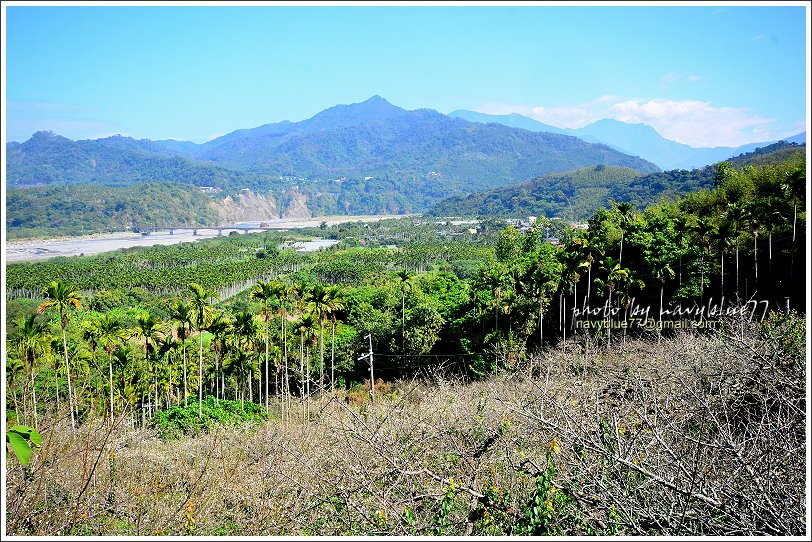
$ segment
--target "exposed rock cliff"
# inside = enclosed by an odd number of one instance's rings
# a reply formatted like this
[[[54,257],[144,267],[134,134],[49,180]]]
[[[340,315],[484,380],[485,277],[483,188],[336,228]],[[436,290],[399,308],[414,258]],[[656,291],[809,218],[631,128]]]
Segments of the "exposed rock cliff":
[[[230,195],[218,200],[214,200],[214,206],[220,216],[220,224],[232,224],[238,222],[261,221],[280,217],[279,206],[277,201],[271,193],[266,195],[245,191],[235,196]]]
[[[312,216],[312,214],[307,204],[308,200],[308,196],[293,188],[284,194],[284,204],[282,212],[282,218],[308,218]]]

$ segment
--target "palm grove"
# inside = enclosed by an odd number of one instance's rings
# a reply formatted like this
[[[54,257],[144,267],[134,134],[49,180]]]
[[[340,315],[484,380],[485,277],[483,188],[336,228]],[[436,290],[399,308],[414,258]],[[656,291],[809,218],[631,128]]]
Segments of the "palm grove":
[[[19,422],[38,426],[43,416],[61,412],[75,426],[94,415],[146,426],[156,414],[170,408],[195,408],[200,416],[207,401],[234,400],[244,406],[256,404],[286,420],[297,414],[308,418],[311,397],[349,388],[367,390],[368,364],[357,357],[368,350],[367,334],[375,354],[375,376],[385,379],[403,378],[444,362],[447,369],[479,378],[527,360],[528,353],[548,343],[566,340],[574,333],[591,333],[612,344],[613,326],[578,328],[579,315],[596,306],[605,309],[592,320],[629,321],[636,305],[650,307],[656,321],[668,307],[703,307],[712,303],[739,306],[748,301],[767,300],[773,309],[802,307],[805,257],[805,159],[799,155],[776,163],[749,165],[738,169],[724,162],[716,167],[716,187],[640,209],[629,203],[616,203],[592,216],[586,229],[566,228],[557,243],[544,235],[551,223],[543,218],[524,234],[509,226],[493,236],[475,268],[445,259],[441,251],[429,266],[362,273],[352,267],[364,263],[364,249],[350,247],[330,273],[292,272],[259,282],[227,303],[219,303],[219,291],[193,280],[177,295],[165,295],[152,305],[102,307],[92,301],[105,291],[81,292],[57,275],[44,289],[34,311],[10,323],[7,339],[7,412]],[[621,333],[639,333],[632,326]]]

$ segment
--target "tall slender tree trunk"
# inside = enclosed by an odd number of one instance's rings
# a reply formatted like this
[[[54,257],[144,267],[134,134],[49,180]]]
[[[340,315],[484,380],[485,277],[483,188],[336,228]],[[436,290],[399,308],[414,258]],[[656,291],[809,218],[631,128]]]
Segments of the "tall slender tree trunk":
[[[184,403],[184,407],[188,407],[187,381],[187,366],[186,349],[182,347],[183,367],[183,389]]]
[[[269,374],[268,372],[269,368],[268,364],[269,350],[269,336],[270,332],[269,323],[267,314],[265,320],[266,325],[265,348],[265,404],[266,410],[269,409]]]
[[[168,358],[167,367],[168,375],[168,379],[165,397],[165,403],[167,409],[171,406],[172,388],[173,381],[172,364],[172,360]]]
[[[661,324],[662,320],[662,309],[663,305],[664,289],[664,282],[662,285],[661,283],[660,302],[658,319],[658,323]],[[660,324],[657,328],[661,330],[661,325]]]
[[[320,336],[319,344],[320,350],[319,378],[319,393],[324,393],[324,355],[323,332],[323,324],[324,323],[320,322],[319,330]]]
[[[721,274],[720,297],[720,302],[721,304],[723,297],[724,299],[724,249],[723,251],[722,249],[720,258],[721,262]]]
[[[56,408],[57,412],[59,411],[60,407],[60,398],[58,380],[58,374],[57,367],[55,367],[54,370],[54,382],[55,388],[56,404]]]
[[[790,273],[790,281],[792,282],[794,275],[794,262],[795,250],[796,234],[797,212],[797,201],[794,201],[793,229],[792,242],[791,256]]]
[[[310,402],[310,397],[311,367],[311,363],[310,346],[308,345],[306,349],[307,354],[306,357],[306,369],[307,373],[306,384],[306,401],[305,406],[306,418],[309,422]]]
[[[335,391],[335,317],[332,318],[331,337],[331,391]]]
[[[305,394],[305,372],[304,349],[304,337],[302,332],[300,335],[300,391],[302,406],[303,406]]]
[[[113,381],[112,358],[110,353],[108,351],[109,384],[110,400],[110,421],[112,426],[114,420],[114,400]]]
[[[36,393],[35,374],[36,374],[34,370],[32,370],[31,373],[32,396],[33,408],[34,428],[38,428],[37,405]]]
[[[661,283],[660,300],[660,306],[658,318],[658,324],[657,328],[658,334],[658,343],[662,336],[662,312],[664,292],[664,282]]]
[[[199,405],[198,412],[200,417],[202,417],[202,409],[203,387],[203,334],[202,330],[199,330],[199,394]]]
[[[754,257],[755,279],[755,287],[757,290],[758,286],[758,269],[757,246],[757,239],[758,235],[756,232],[754,235]]]
[[[219,399],[220,395],[220,381],[219,377],[220,371],[220,359],[215,350],[215,356],[214,354],[215,362],[214,389],[214,394],[216,399]]]
[[[73,402],[71,384],[70,372],[67,349],[66,342],[66,334],[65,327],[66,326],[62,325],[63,353],[64,352],[67,381],[68,393],[69,408],[71,416],[71,424],[74,431],[76,427],[74,412],[73,407]]]
[[[282,319],[283,356],[284,370],[283,395],[283,422],[284,420],[284,410],[287,406],[288,415],[290,418],[290,386],[288,360],[287,340],[286,329],[286,318],[283,310]]]
[[[736,290],[737,304],[740,298],[739,279],[740,274],[739,267],[739,248],[737,243],[735,248],[736,268]]]
[[[609,290],[608,301],[608,306],[609,308],[607,316],[607,346],[611,349],[611,312],[612,306],[611,302],[612,294],[612,289],[610,286]]]

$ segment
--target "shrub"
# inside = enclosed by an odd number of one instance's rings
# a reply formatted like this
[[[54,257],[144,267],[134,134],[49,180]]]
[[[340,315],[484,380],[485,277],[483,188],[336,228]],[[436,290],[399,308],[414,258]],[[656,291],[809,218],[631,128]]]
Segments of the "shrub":
[[[151,425],[158,429],[161,438],[168,439],[174,439],[186,435],[195,435],[205,431],[216,425],[229,426],[238,426],[248,423],[255,423],[269,419],[270,415],[262,406],[252,402],[241,402],[229,400],[220,400],[208,395],[203,402],[201,413],[198,413],[198,405],[194,404],[184,407],[178,405],[156,412]]]

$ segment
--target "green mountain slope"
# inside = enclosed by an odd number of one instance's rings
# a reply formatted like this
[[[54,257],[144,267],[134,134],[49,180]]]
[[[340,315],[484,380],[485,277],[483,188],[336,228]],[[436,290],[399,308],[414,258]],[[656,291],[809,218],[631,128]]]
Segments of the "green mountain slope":
[[[80,183],[97,185],[120,186],[149,181],[176,181],[202,186],[216,186],[228,189],[239,189],[243,187],[253,187],[264,180],[255,175],[251,176],[212,165],[173,155],[172,151],[145,139],[140,141],[119,136],[96,140],[73,141],[50,132],[38,132],[23,144],[10,142],[7,146],[7,178],[9,187]]]
[[[210,198],[197,189],[187,184],[164,182],[153,182],[121,187],[110,187],[76,184],[68,186],[62,185],[22,189],[10,189],[7,193],[7,233],[9,238],[36,237],[47,237],[118,231],[141,224],[159,225],[163,224],[182,225],[215,225],[219,223],[219,216]]]
[[[436,205],[430,210],[430,214],[441,216],[468,216],[491,215],[508,217],[533,216],[556,216],[573,220],[584,220],[611,200],[633,202],[641,206],[652,203],[663,197],[680,195],[713,186],[716,170],[714,165],[692,170],[674,170],[643,175],[631,169],[611,166],[600,166],[544,175],[519,184],[472,194],[468,196],[450,198]],[[803,155],[806,146],[792,143],[780,142],[733,158],[727,161],[737,167],[756,164],[781,162],[794,155]]]

